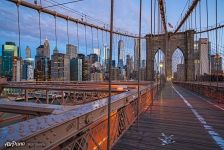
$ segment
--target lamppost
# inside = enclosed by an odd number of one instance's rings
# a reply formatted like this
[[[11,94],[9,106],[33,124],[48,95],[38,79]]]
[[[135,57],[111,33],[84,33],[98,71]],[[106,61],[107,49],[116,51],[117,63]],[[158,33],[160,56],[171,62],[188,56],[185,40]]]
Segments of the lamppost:
[[[163,67],[163,63],[161,61],[159,65],[160,71],[160,89],[161,87],[161,72]]]

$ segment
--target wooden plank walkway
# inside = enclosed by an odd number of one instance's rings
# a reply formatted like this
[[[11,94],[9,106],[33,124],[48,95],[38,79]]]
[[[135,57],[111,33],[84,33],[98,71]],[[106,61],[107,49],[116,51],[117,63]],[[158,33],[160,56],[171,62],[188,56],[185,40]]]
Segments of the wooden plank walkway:
[[[224,149],[224,110],[215,106],[207,98],[201,97],[193,93],[192,92],[176,86],[172,87],[173,84],[167,83],[158,98],[154,102],[154,106],[148,110],[140,116],[139,121],[138,128],[136,122],[130,127],[117,143],[113,146],[112,150],[133,150],[137,149],[144,150],[157,150],[161,149],[168,150],[215,150]],[[173,135],[172,140],[176,142],[173,143],[162,145],[162,132],[167,136]]]

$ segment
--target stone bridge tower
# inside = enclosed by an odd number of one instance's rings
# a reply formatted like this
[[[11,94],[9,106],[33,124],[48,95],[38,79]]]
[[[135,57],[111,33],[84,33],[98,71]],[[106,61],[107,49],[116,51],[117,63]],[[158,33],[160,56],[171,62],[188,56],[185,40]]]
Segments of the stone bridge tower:
[[[172,76],[172,56],[175,50],[178,48],[181,50],[184,56],[185,72],[185,79],[186,81],[190,81],[194,80],[195,69],[194,68],[194,35],[195,31],[193,30],[189,30],[184,32],[179,32],[175,34],[174,33],[170,33],[157,35],[146,35],[146,79],[151,81],[154,80],[154,61],[156,52],[160,49],[165,55],[165,69],[166,79],[170,79]]]

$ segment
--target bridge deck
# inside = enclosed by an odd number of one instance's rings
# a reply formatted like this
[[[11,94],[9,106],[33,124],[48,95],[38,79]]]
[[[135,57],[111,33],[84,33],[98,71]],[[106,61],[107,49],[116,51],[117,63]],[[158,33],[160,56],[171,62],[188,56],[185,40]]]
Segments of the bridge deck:
[[[148,149],[153,150],[164,149],[189,150],[189,149],[196,150],[194,149],[209,150],[224,149],[224,111],[223,106],[216,106],[207,99],[199,96],[189,91],[179,87],[175,86],[173,89],[171,84],[167,84],[162,91],[158,99],[154,101],[154,106],[140,116],[139,121],[139,127],[137,127],[137,123],[135,122],[114,146],[113,149],[118,150]],[[172,140],[173,138],[174,143],[162,145],[162,133],[164,133],[166,137],[173,135]]]

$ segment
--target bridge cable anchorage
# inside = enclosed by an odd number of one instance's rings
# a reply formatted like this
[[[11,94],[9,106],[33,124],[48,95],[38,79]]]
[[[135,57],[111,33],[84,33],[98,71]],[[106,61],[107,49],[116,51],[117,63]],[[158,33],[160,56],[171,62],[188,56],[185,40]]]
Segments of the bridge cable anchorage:
[[[57,14],[57,17],[60,18],[64,19],[65,21],[68,17],[68,16],[65,15],[61,13],[57,12],[56,11],[44,8],[41,6],[36,5],[26,1],[16,0],[7,0],[10,2],[14,3],[18,5],[21,5],[25,7],[31,8],[31,9],[39,11],[40,10],[44,13],[54,16]],[[108,32],[110,32],[110,29],[106,28],[96,25],[93,24],[79,19],[73,17],[69,17],[69,18],[69,21],[74,22],[91,27],[102,30]],[[133,33],[131,34],[127,32],[123,32],[113,31],[113,33],[118,34],[120,34],[124,36],[134,37],[138,38],[136,37],[139,37],[134,34]],[[145,37],[140,37],[143,38]]]
[[[192,3],[192,4],[188,10],[183,18],[180,22],[180,24],[179,24],[174,32],[175,33],[177,33],[182,26],[185,22],[189,16],[195,8],[200,0],[194,0]]]

